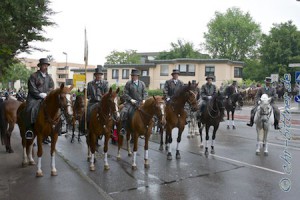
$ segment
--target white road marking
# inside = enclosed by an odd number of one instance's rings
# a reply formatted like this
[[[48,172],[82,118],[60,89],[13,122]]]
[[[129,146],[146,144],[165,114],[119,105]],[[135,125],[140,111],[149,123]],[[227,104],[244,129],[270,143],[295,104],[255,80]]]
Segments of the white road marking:
[[[211,154],[211,156],[225,160],[226,160],[237,163],[241,164],[255,168],[261,169],[267,171],[272,172],[278,174],[284,175],[285,173],[283,172],[279,172],[281,171],[274,170],[267,168],[255,165],[254,165],[244,162],[232,159],[221,156],[219,156],[215,154]]]

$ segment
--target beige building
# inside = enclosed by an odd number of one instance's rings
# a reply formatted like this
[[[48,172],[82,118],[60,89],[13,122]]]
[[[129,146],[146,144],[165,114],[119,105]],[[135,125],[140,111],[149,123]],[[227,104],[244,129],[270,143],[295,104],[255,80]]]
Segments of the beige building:
[[[227,59],[194,59],[182,58],[184,59],[162,60],[151,60],[146,63],[142,64],[132,64],[104,65],[107,71],[107,79],[110,84],[116,83],[122,85],[124,85],[130,78],[130,73],[132,69],[136,69],[140,70],[140,79],[144,81],[146,85],[149,89],[162,89],[164,85],[165,81],[171,78],[171,74],[173,69],[179,69],[180,72],[179,79],[186,83],[189,81],[196,80],[201,85],[205,83],[206,76],[210,75],[214,77],[214,84],[218,87],[220,87],[221,83],[229,80],[233,80],[242,81],[242,71],[244,63],[237,61],[231,61]]]

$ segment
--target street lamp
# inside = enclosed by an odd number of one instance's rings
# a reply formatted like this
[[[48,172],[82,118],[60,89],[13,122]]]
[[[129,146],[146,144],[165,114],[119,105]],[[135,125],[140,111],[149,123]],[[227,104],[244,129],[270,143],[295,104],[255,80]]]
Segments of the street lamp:
[[[66,66],[67,68],[68,64],[67,60],[68,54],[65,52],[62,53],[65,55],[66,55]]]

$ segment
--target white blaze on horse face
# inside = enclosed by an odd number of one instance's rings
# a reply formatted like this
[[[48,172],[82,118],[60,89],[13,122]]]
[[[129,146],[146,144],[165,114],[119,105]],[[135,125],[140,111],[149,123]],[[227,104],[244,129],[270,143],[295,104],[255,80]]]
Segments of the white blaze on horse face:
[[[118,107],[118,100],[116,96],[114,99],[115,109],[117,114],[117,118],[121,117],[120,116],[119,110]]]
[[[165,107],[162,103],[160,106],[161,113],[163,117],[165,115],[164,112]]]
[[[67,111],[70,116],[73,115],[73,111],[71,103],[71,95],[70,94],[66,94],[67,104]]]

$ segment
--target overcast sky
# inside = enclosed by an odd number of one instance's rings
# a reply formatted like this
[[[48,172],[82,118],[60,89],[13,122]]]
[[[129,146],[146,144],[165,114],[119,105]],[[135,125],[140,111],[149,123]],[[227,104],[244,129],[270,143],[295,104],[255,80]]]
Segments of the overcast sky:
[[[22,54],[18,57],[25,57],[37,59],[51,54],[57,62],[65,62],[66,57],[62,52],[68,53],[68,62],[84,63],[84,29],[87,28],[87,36],[89,48],[89,64],[93,65],[104,64],[105,58],[112,50],[123,51],[130,49],[136,50],[139,52],[158,52],[170,49],[170,43],[182,39],[188,42],[192,42],[198,50],[200,48],[199,44],[204,42],[203,33],[207,31],[207,23],[213,18],[216,11],[224,13],[228,8],[235,7],[239,8],[244,12],[249,12],[255,22],[259,23],[263,32],[268,33],[273,23],[281,23],[290,20],[300,29],[300,3],[295,0],[211,0],[207,1],[203,0],[49,0],[52,2],[50,6],[54,11],[59,12],[51,18],[57,23],[56,27],[46,28],[45,36],[52,39],[52,42],[40,43],[32,43],[33,45],[47,49],[49,52],[34,52],[30,55]]]

